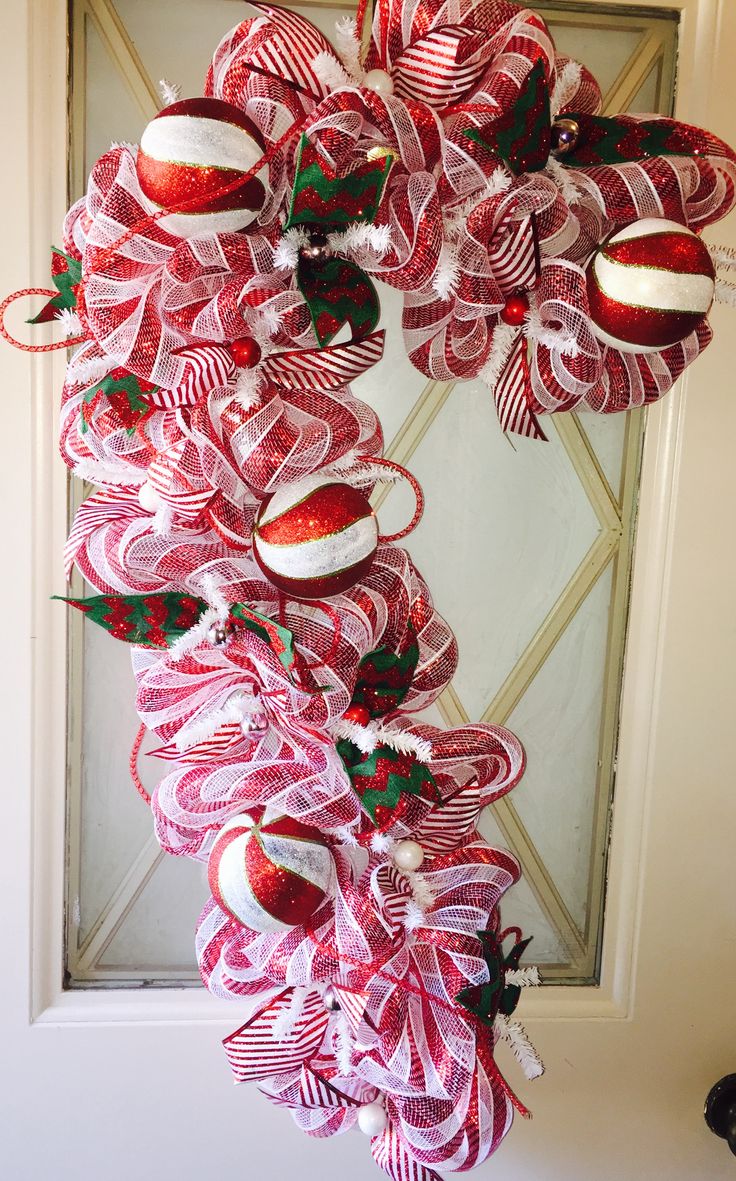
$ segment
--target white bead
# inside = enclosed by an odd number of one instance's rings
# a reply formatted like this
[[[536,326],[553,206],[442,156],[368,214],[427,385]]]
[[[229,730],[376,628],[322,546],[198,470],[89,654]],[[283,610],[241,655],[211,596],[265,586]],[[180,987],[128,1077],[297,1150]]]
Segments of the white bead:
[[[418,842],[411,840],[405,840],[396,844],[393,851],[393,859],[398,868],[403,870],[412,871],[418,870],[424,862],[424,852],[421,846]]]
[[[162,502],[158,493],[149,481],[145,481],[139,489],[138,498],[141,508],[150,513],[155,513],[161,506]]]
[[[385,1129],[388,1122],[388,1117],[382,1105],[377,1101],[361,1106],[358,1113],[358,1126],[363,1133],[371,1137],[379,1136]]]
[[[394,86],[392,78],[386,71],[379,69],[371,69],[365,76],[363,82],[364,87],[380,95],[392,95],[394,91]]]

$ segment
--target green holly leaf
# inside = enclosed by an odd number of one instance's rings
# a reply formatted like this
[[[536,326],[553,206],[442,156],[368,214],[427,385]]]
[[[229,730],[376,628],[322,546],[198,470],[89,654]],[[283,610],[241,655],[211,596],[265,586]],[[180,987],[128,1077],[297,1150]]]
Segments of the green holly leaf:
[[[516,175],[540,170],[546,166],[551,151],[551,120],[549,91],[542,62],[538,60],[527,76],[518,98],[509,110],[480,128],[471,128],[464,131],[466,136],[487,149],[506,163],[510,170]]]
[[[230,614],[232,618],[257,635],[267,643],[279,660],[291,679],[296,667],[296,654],[293,635],[288,629],[242,604],[238,603],[231,606]]]
[[[519,968],[519,961],[532,939],[519,940],[506,957],[494,930],[476,932],[488,970],[488,981],[482,984],[468,987],[456,995],[456,1001],[470,1012],[483,1024],[492,1027],[498,1012],[510,1017],[516,1009],[521,992],[520,986],[506,983],[506,971]]]
[[[428,767],[410,754],[399,752],[386,745],[379,745],[370,754],[365,754],[349,740],[343,739],[335,745],[354,789],[360,798],[362,806],[374,824],[378,823],[378,809],[391,811],[398,806],[402,793],[440,802],[440,795],[436,782]]]
[[[176,592],[166,592],[146,595],[127,595],[105,594],[78,598],[54,596],[80,611],[91,620],[117,638],[136,645],[164,649],[195,625],[208,606],[204,599]],[[242,628],[256,635],[268,645],[291,678],[296,668],[296,654],[293,636],[289,630],[241,603],[231,605],[229,619],[236,629]]]
[[[409,624],[405,638],[398,652],[382,647],[367,654],[360,662],[351,705],[359,705],[368,709],[372,717],[378,717],[397,709],[407,696],[419,660],[419,647],[413,627]]]
[[[600,165],[614,165],[656,157],[680,156],[695,157],[706,154],[720,155],[725,145],[700,129],[668,119],[637,120],[623,115],[608,117],[565,112],[565,117],[578,125],[578,138],[571,150],[559,158],[568,167],[592,167]]]
[[[297,271],[297,283],[306,301],[320,348],[329,343],[346,323],[350,326],[353,339],[361,338],[370,334],[377,326],[380,316],[380,304],[375,287],[364,271],[353,262],[338,256],[316,262],[301,259]]]
[[[58,248],[52,246],[52,254],[51,273],[52,281],[58,292],[42,309],[36,316],[26,322],[33,324],[46,323],[56,319],[59,311],[66,309],[74,309],[77,305],[77,291],[82,275],[81,261],[73,258]]]
[[[96,385],[85,393],[80,408],[81,419],[80,432],[86,433],[92,408],[100,396],[106,397],[129,435],[134,434],[136,429],[155,408],[145,399],[147,394],[159,388],[120,367],[116,367]]]
[[[171,642],[187,632],[197,621],[207,605],[202,599],[176,592],[143,595],[126,595],[106,594],[77,598],[54,596],[76,608],[115,637],[129,643],[156,648],[166,648]]]

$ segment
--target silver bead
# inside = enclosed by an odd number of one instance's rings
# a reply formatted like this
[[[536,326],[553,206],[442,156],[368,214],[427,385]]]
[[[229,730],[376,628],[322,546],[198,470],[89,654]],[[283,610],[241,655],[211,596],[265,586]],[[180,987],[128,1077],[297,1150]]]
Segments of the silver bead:
[[[211,625],[207,634],[210,644],[216,647],[224,647],[235,630],[233,625],[229,622],[221,623],[218,622]]]
[[[334,989],[332,985],[327,985],[323,994],[323,1005],[328,1012],[335,1012],[339,1011],[341,1007]]]
[[[562,156],[568,154],[576,147],[580,133],[579,124],[573,119],[562,116],[554,120],[551,131],[552,143],[552,151],[555,155]]]
[[[332,253],[326,233],[316,228],[309,231],[309,243],[301,246],[299,252],[301,258],[311,262],[322,261],[330,257]]]

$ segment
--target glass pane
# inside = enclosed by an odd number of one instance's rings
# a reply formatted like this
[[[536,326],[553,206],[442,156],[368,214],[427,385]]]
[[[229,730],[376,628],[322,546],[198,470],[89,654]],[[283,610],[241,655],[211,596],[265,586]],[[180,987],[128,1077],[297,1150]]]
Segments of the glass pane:
[[[412,554],[459,639],[461,661],[452,686],[425,715],[436,725],[482,719],[508,724],[519,734],[528,752],[528,775],[513,794],[481,818],[487,839],[514,848],[526,876],[508,898],[503,917],[534,936],[534,955],[550,980],[589,981],[596,979],[607,833],[636,486],[644,416],[561,415],[550,421],[548,445],[502,436],[486,390],[477,381],[452,387],[427,382],[406,359],[400,330],[400,296],[382,288],[383,323],[388,333],[384,364],[356,383],[356,392],[381,415],[389,455],[410,467],[422,482],[428,500],[425,519],[409,541]],[[207,892],[201,865],[161,856],[151,832],[150,815],[129,784],[128,755],[137,728],[128,651],[102,632],[72,620],[69,839],[69,984],[195,983],[193,928]],[[216,41],[240,16],[239,6],[225,0],[104,0],[73,0],[73,154],[80,175],[113,139],[136,141],[153,108],[152,93],[162,76],[181,85],[183,94],[198,94]],[[641,16],[599,5],[539,3],[561,51],[586,62],[613,99],[637,110],[671,110],[677,27],[673,13]],[[411,515],[411,496],[401,484],[384,493],[380,509],[384,532],[399,526]],[[329,37],[347,7],[299,6]],[[160,763],[141,756],[141,774],[150,790],[161,773]]]

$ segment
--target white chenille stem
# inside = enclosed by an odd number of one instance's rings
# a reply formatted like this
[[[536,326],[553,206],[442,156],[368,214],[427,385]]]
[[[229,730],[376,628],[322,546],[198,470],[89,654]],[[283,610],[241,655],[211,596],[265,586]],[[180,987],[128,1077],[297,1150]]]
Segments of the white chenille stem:
[[[479,376],[493,392],[507,362],[516,338],[518,328],[512,325],[508,325],[500,320],[494,331],[490,356],[480,372]]]
[[[504,1040],[509,1046],[527,1078],[531,1080],[538,1077],[544,1073],[544,1067],[537,1052],[531,1043],[521,1023],[511,1020],[499,1013],[494,1020],[494,1030],[499,1038]]]
[[[568,105],[580,86],[582,71],[579,63],[571,60],[567,62],[563,69],[556,79],[550,102],[550,106],[553,116],[558,114],[562,108]]]
[[[580,195],[574,177],[574,172],[552,156],[550,156],[544,171],[558,187],[563,198],[568,205],[576,205],[579,201]]]
[[[260,390],[264,381],[257,369],[241,369],[238,373],[236,384],[236,400],[241,407],[246,410],[257,408],[261,403],[261,397]]]
[[[211,609],[215,610],[218,614],[218,621],[224,621],[227,617],[229,613],[230,605],[225,597],[217,580],[211,571],[206,571],[201,580],[202,594]]]
[[[389,852],[394,842],[393,838],[383,833],[377,831],[372,834],[371,841],[371,847],[372,851],[378,854],[384,854]]]
[[[133,482],[128,471],[122,473],[94,460],[80,460],[73,466],[73,473],[80,479],[95,484],[129,485]]]
[[[293,1030],[303,1010],[308,990],[302,987],[294,987],[289,1005],[284,1007],[279,1013],[274,1022],[272,1028],[273,1036],[279,1040],[286,1038]]]
[[[309,245],[309,238],[305,230],[300,227],[290,227],[282,236],[274,250],[274,265],[276,269],[289,270],[295,270],[299,259],[299,247]]]
[[[189,630],[172,642],[167,653],[172,661],[177,661],[206,640],[209,629],[212,625],[220,621],[221,617],[220,612],[216,609],[211,607],[202,613],[198,620]]]
[[[56,321],[60,324],[63,332],[66,337],[71,337],[80,334],[83,330],[82,324],[76,311],[70,308],[63,308],[58,310],[55,317]]]
[[[432,278],[432,286],[439,298],[445,300],[455,293],[459,279],[459,272],[457,254],[454,248],[448,243],[444,243],[441,249],[436,270]]]
[[[221,708],[191,721],[180,730],[175,739],[175,745],[179,751],[184,751],[212,737],[221,726],[234,722],[242,722],[247,715],[260,711],[260,704],[256,698],[249,694],[239,693],[233,695]]]
[[[736,286],[722,279],[717,279],[715,286],[715,298],[717,302],[736,308]]]
[[[320,51],[313,60],[312,65],[315,75],[324,86],[331,91],[350,86],[351,80],[348,74],[336,57],[325,51]]]
[[[107,355],[100,357],[82,358],[77,354],[71,359],[67,372],[67,377],[69,384],[92,386],[103,378],[115,367],[120,363],[116,358]]]
[[[407,879],[411,888],[414,901],[420,909],[425,910],[433,904],[434,900],[434,894],[425,876],[420,871],[413,871],[403,870],[402,872]]]
[[[360,60],[361,52],[360,43],[357,32],[357,25],[355,19],[347,16],[338,20],[335,25],[335,45],[338,53],[353,83],[358,85],[362,82],[364,75]]]
[[[425,739],[407,731],[394,730],[379,723],[373,723],[371,728],[378,742],[388,746],[400,753],[412,754],[422,761],[427,763],[432,757],[432,744]]]
[[[732,269],[736,269],[736,251],[732,247],[717,245],[709,245],[708,247],[712,260],[716,266],[727,270]]]
[[[346,739],[353,743],[363,754],[370,754],[375,748],[377,744],[377,739],[373,728],[342,718],[334,721],[329,728],[331,735],[337,739]]]
[[[529,338],[564,356],[574,357],[578,355],[579,347],[573,335],[564,331],[554,331],[544,326],[538,309],[531,305],[525,319],[526,334]]]
[[[181,99],[182,89],[180,84],[171,82],[164,78],[159,81],[159,88],[164,106],[170,106]]]
[[[522,968],[506,970],[505,979],[507,983],[520,987],[537,986],[541,984],[541,978],[537,966],[528,966]]]
[[[426,918],[424,910],[415,899],[412,899],[407,906],[403,925],[408,932],[412,932],[424,924]]]

